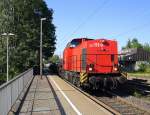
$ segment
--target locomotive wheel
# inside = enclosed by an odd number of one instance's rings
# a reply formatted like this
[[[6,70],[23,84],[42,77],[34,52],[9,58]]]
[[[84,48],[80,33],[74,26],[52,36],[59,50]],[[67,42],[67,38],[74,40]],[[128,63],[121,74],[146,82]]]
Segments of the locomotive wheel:
[[[72,81],[73,77],[73,75],[72,77],[70,73],[68,76],[68,81],[72,83],[73,79]]]
[[[77,79],[77,87],[80,87],[81,85],[78,77]]]
[[[76,79],[74,75],[73,78],[72,82],[75,86],[76,84]]]
[[[80,82],[78,77],[76,76],[74,76],[73,79],[73,84],[78,87],[80,87]]]

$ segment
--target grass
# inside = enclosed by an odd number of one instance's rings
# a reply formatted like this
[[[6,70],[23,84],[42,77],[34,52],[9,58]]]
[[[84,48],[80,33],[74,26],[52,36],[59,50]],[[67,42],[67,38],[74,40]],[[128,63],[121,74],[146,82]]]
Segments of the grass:
[[[133,96],[140,98],[142,95],[141,93],[135,90],[133,94]]]
[[[150,72],[132,72],[128,73],[129,78],[130,76],[139,77],[149,77],[150,79]]]
[[[145,71],[141,71],[129,72],[128,74],[129,78],[130,76],[139,77],[149,77],[150,79],[150,66],[148,66],[143,70]]]

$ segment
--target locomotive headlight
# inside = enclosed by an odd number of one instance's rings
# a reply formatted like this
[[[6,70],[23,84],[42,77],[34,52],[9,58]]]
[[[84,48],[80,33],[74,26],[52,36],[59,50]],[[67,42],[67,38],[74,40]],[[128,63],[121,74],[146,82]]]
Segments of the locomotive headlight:
[[[114,70],[117,71],[119,69],[116,67],[114,67]]]
[[[93,71],[94,69],[94,64],[90,64],[88,69],[89,71]]]
[[[89,66],[89,71],[92,71],[94,69],[90,67]]]

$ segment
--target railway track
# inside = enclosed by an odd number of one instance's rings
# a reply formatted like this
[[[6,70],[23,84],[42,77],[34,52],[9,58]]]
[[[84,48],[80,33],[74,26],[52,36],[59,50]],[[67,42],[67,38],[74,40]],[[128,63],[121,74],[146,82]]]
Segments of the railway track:
[[[126,95],[130,95],[134,96],[135,91],[136,92],[142,96],[145,96],[150,95],[150,84],[149,83],[139,82],[135,80],[129,80],[126,82],[127,83],[117,89],[114,90],[114,92],[121,96]]]
[[[128,80],[128,81],[127,85],[130,86],[135,89],[139,91],[144,94],[146,94],[150,93],[150,84],[145,82],[141,82],[137,80]]]
[[[104,94],[103,95],[99,94],[96,94],[96,96],[93,96],[96,98],[109,106],[110,106],[121,114],[124,115],[149,115],[150,113],[147,111],[135,105],[134,105],[123,98],[117,95],[112,92],[108,91],[104,91]]]
[[[150,115],[150,112],[139,107],[134,105],[123,98],[117,95],[112,92],[105,90],[93,92],[88,92],[84,91],[72,84],[68,81],[64,79],[66,82],[76,89],[89,98],[98,104],[103,107],[107,110],[111,112],[112,114],[119,115]]]
[[[137,107],[141,107],[139,108],[147,111],[150,112],[149,107],[150,109],[150,85],[143,80],[139,81],[141,82],[134,80],[129,80],[127,83],[118,89],[111,91],[112,92],[117,95],[121,97],[128,102],[133,105]]]

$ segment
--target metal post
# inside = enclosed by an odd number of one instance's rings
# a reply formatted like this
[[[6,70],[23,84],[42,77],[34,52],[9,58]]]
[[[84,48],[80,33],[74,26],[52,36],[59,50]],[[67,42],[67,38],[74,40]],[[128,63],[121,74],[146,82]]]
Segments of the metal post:
[[[42,28],[42,21],[46,20],[46,18],[41,18],[41,26],[40,39],[40,75],[42,80],[42,33],[43,35]]]
[[[9,51],[8,46],[9,46],[8,41],[9,39],[7,34],[7,83],[9,80],[8,76],[9,78],[9,66],[8,68],[9,64],[9,57],[8,52],[9,54],[8,49]]]
[[[42,19],[41,21],[41,31],[40,36],[41,34],[40,39],[40,75],[42,80]]]
[[[6,45],[7,43],[7,83],[9,80],[9,36],[13,36],[15,34],[10,33],[6,34],[8,33],[4,33],[0,35],[5,36],[6,36],[7,41]]]

